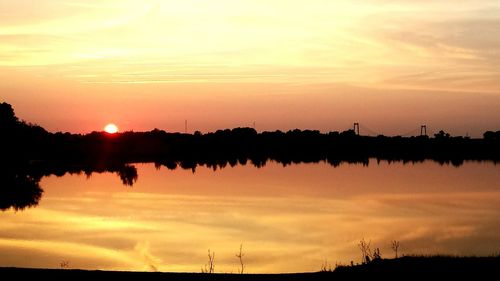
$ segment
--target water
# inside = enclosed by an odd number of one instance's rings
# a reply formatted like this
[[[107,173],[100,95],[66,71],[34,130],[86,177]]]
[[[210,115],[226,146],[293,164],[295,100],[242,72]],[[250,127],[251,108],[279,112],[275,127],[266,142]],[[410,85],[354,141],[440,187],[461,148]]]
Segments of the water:
[[[371,248],[379,247],[383,257],[394,257],[390,244],[391,240],[400,240],[399,254],[431,254],[488,255],[500,252],[500,168],[490,163],[467,162],[459,168],[430,162],[415,164],[389,163],[371,161],[369,166],[345,164],[335,168],[325,163],[284,166],[271,162],[261,169],[250,165],[214,170],[199,166],[194,174],[191,170],[157,168],[152,164],[136,164],[139,177],[133,186],[125,186],[115,173],[94,173],[89,179],[84,175],[47,176],[39,183],[45,192],[37,206],[19,211],[11,209],[0,213],[0,266],[8,266],[57,268],[62,267],[93,269],[174,271],[179,272],[200,272],[207,260],[208,249],[215,253],[215,272],[237,272],[239,264],[236,256],[242,243],[246,271],[253,273],[318,271],[326,259],[330,264],[360,262],[361,256],[357,245],[362,238],[371,242]]]

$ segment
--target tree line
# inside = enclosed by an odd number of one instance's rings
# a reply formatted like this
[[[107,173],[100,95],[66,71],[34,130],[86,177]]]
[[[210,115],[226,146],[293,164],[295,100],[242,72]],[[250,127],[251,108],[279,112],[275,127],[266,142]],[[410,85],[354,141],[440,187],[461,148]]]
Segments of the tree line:
[[[127,132],[112,134],[101,132],[94,132],[87,134],[51,133],[39,126],[20,121],[15,115],[12,106],[3,102],[0,106],[0,147],[4,159],[11,161],[45,161],[77,164],[82,166],[115,165],[119,163],[152,162],[169,167],[196,168],[197,164],[216,168],[250,163],[258,167],[264,166],[270,160],[278,162],[284,165],[324,161],[335,166],[343,162],[367,163],[369,159],[393,161],[416,162],[427,160],[433,160],[443,164],[448,163],[459,165],[468,160],[484,160],[496,162],[500,160],[500,131],[494,132],[488,130],[480,140],[461,136],[451,136],[443,130],[431,137],[425,136],[402,137],[398,136],[392,137],[380,135],[375,137],[358,135],[352,130],[323,133],[316,130],[299,130],[264,132],[258,133],[254,128],[239,128],[220,130],[203,134],[198,131],[193,134],[175,133],[157,129],[145,132]]]
[[[12,208],[18,210],[37,205],[43,193],[39,183],[43,176],[51,175],[62,176],[66,173],[92,175],[92,173],[112,172],[117,174],[124,185],[132,186],[138,177],[137,170],[132,164],[142,162],[154,163],[157,168],[163,166],[169,169],[183,168],[195,171],[197,166],[201,165],[216,169],[232,166],[249,164],[259,167],[264,167],[269,160],[285,165],[324,162],[336,167],[342,163],[360,163],[367,166],[370,159],[385,161],[421,162],[431,160],[444,164],[460,165],[469,160],[500,162],[500,131],[487,131],[481,139],[473,139],[461,136],[455,137],[441,130],[433,136],[395,137],[381,136],[373,137],[357,135],[353,130],[323,133],[316,130],[298,130],[266,132],[258,133],[254,128],[239,128],[220,130],[203,134],[198,131],[193,134],[175,133],[157,129],[145,132],[127,132],[112,134],[101,132],[93,132],[88,134],[52,133],[39,126],[19,120],[10,104],[0,102],[0,211]]]

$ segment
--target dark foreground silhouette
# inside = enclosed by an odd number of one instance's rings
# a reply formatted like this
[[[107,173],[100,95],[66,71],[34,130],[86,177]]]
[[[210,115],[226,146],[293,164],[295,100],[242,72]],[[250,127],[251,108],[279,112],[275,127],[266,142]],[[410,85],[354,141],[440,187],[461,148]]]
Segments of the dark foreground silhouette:
[[[10,105],[3,102],[0,106],[0,147],[3,161],[20,162],[51,162],[59,168],[63,166],[73,167],[78,166],[99,167],[140,162],[154,162],[172,169],[178,166],[188,169],[195,169],[197,165],[204,165],[215,168],[250,163],[260,168],[270,160],[287,165],[294,163],[326,162],[336,166],[343,162],[354,163],[368,163],[368,159],[373,158],[377,160],[415,162],[433,160],[443,164],[449,163],[457,166],[468,160],[500,162],[500,132],[485,132],[483,139],[473,139],[461,136],[453,137],[442,131],[431,137],[426,136],[404,137],[391,137],[383,136],[371,137],[358,135],[352,130],[325,133],[309,130],[293,130],[286,132],[279,131],[258,133],[252,128],[241,128],[229,129],[203,134],[199,132],[192,134],[170,133],[157,129],[147,132],[128,132],[113,134],[102,132],[94,132],[87,134],[51,133],[38,126],[19,121]]]
[[[336,167],[342,163],[356,163],[368,165],[370,160],[394,162],[415,163],[431,160],[443,164],[461,165],[466,161],[487,161],[495,163],[500,162],[500,132],[485,132],[483,139],[471,139],[467,137],[452,137],[443,130],[431,137],[426,136],[406,137],[393,137],[381,136],[373,137],[357,135],[354,130],[324,133],[308,130],[293,130],[286,132],[279,131],[257,133],[253,128],[241,128],[229,129],[203,134],[199,131],[192,134],[170,133],[157,129],[147,132],[128,132],[113,134],[102,132],[94,132],[87,134],[51,133],[39,126],[27,123],[19,120],[10,104],[0,102],[0,210],[14,209],[19,210],[37,205],[44,190],[38,185],[42,177],[50,175],[62,176],[67,173],[85,174],[89,176],[93,173],[111,172],[118,174],[124,185],[132,186],[138,178],[137,170],[131,163],[147,162],[154,163],[158,167],[190,169],[195,172],[197,166],[201,165],[215,169],[231,166],[251,164],[259,168],[265,166],[268,161],[274,161],[283,165],[324,162]]]
[[[288,280],[292,281],[311,280],[388,280],[413,280],[427,278],[434,280],[438,277],[447,280],[469,278],[476,280],[488,277],[492,280],[496,279],[500,273],[500,257],[451,257],[437,256],[435,257],[404,257],[396,259],[382,259],[361,265],[337,267],[334,271],[310,273],[280,274],[215,274],[193,273],[157,273],[135,272],[101,271],[94,271],[63,269],[36,269],[14,268],[0,268],[0,276],[13,276],[20,280],[35,278],[45,280],[177,280],[228,280],[283,281]]]
[[[137,169],[132,165],[122,163],[118,164],[96,165],[92,166],[88,165],[83,166],[66,164],[64,165],[47,162],[41,163],[28,162],[26,163],[0,161],[0,210],[4,211],[11,208],[16,211],[20,211],[26,208],[37,206],[43,194],[43,190],[40,184],[42,177],[51,175],[62,176],[67,173],[72,174],[83,174],[89,177],[94,173],[101,173],[108,172],[117,174],[125,186],[132,186],[138,177]]]

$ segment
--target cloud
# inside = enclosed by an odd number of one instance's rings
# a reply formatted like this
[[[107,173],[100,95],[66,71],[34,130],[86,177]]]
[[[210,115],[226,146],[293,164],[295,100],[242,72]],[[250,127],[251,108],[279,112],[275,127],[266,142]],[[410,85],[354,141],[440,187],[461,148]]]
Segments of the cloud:
[[[360,24],[358,36],[374,42],[373,46],[379,55],[375,65],[369,65],[371,72],[378,73],[378,83],[385,86],[394,86],[408,88],[476,91],[494,92],[500,90],[500,71],[497,66],[500,59],[500,39],[493,35],[500,27],[500,6],[489,6],[490,2],[486,1],[483,6],[476,7],[476,2],[463,1],[464,5],[434,5],[419,7],[408,4],[404,9],[390,13],[385,9],[363,18]]]
[[[142,242],[138,242],[134,248],[135,250],[139,255],[141,259],[144,263],[147,269],[151,271],[158,271],[158,269],[161,263],[161,259],[160,259],[152,254],[150,250],[150,245],[149,241],[140,241]]]
[[[409,1],[335,1],[313,0],[306,6],[288,1],[274,1],[270,4],[259,1],[219,1],[215,4],[201,1],[180,3],[169,1],[159,3],[152,1],[60,1],[58,5],[40,4],[36,14],[40,16],[30,22],[24,14],[18,15],[20,21],[11,20],[0,23],[0,65],[19,66],[47,66],[42,71],[50,75],[85,83],[105,84],[234,83],[332,83],[347,83],[365,86],[395,86],[407,88],[496,91],[500,88],[496,64],[500,59],[500,39],[493,35],[500,27],[500,7],[493,1],[483,1],[479,7],[475,1],[428,1],[416,3]],[[412,81],[412,75],[426,72],[430,79]],[[14,11],[27,2],[16,4],[5,4],[5,11]],[[140,75],[131,76],[124,75],[123,69],[129,70]],[[159,73],[148,73],[153,67]]]

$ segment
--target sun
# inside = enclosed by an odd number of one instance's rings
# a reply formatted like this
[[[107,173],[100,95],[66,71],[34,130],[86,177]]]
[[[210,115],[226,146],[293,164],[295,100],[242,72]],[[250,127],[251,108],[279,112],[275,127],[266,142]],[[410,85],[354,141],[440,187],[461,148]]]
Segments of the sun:
[[[104,131],[110,134],[113,134],[118,132],[118,128],[115,124],[109,123],[111,124],[107,124],[104,128]]]

